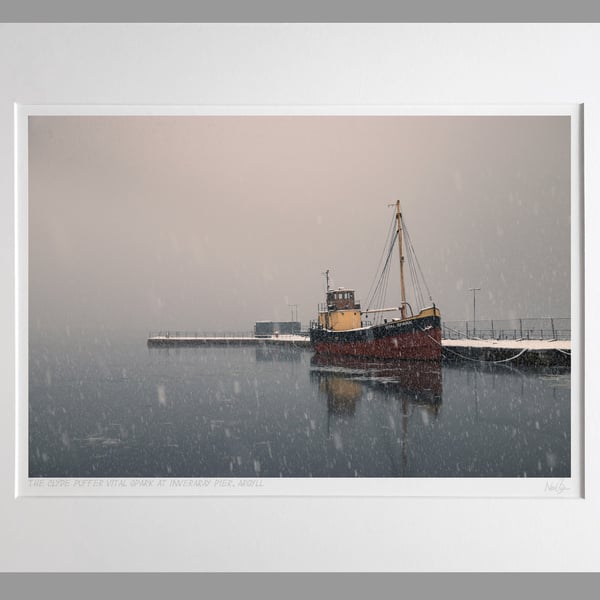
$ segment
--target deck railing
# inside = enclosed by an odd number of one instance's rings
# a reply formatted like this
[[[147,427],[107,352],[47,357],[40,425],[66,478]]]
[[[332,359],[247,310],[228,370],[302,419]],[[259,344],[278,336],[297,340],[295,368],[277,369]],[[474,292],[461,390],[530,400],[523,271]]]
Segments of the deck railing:
[[[442,338],[447,339],[494,339],[501,340],[506,339],[571,340],[571,321],[570,317],[562,318],[524,318],[504,320],[450,321],[444,321],[442,325]]]

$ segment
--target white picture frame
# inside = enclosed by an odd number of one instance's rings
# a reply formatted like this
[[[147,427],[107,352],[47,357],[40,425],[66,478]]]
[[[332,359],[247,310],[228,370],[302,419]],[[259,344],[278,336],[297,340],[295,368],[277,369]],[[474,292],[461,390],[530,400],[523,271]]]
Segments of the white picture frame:
[[[462,106],[532,106],[583,103],[585,112],[585,198],[591,198],[598,189],[598,179],[590,165],[597,164],[600,88],[589,74],[598,37],[595,25],[395,25],[17,25],[5,26],[2,45],[15,49],[14,62],[1,97],[4,108],[19,103],[14,123],[3,117],[0,126],[6,140],[17,140],[24,106],[43,105],[155,105],[180,107],[185,104],[217,106],[297,106]],[[12,523],[2,550],[2,561],[14,570],[516,570],[576,570],[595,563],[591,522],[597,521],[598,456],[598,411],[589,400],[589,381],[583,385],[585,416],[579,413],[585,442],[585,473],[579,473],[574,498],[496,498],[492,489],[487,498],[400,497],[350,498],[337,482],[327,493],[336,497],[154,498],[51,498],[25,498],[15,468],[15,405],[2,407],[3,444],[8,442],[2,465],[2,509]],[[3,211],[12,223],[12,168],[17,165],[6,142],[1,154]],[[578,548],[572,555],[538,543],[546,528],[559,523],[552,538]],[[129,535],[126,542],[108,552],[106,531],[119,536],[118,524],[126,512]],[[153,85],[157,73],[176,79],[193,70],[197,77],[178,88]],[[179,548],[167,557],[159,549],[177,532],[183,538]],[[51,554],[34,541],[42,535],[55,539],[58,552]],[[85,539],[96,540],[95,550],[85,555],[72,550]],[[14,372],[7,368],[5,397],[14,398]],[[147,543],[147,522],[162,522],[153,543]],[[585,318],[586,343],[598,327],[589,312]],[[18,366],[19,352],[7,347],[6,367]],[[585,203],[585,230],[593,230],[594,210]],[[375,551],[357,556],[352,545],[381,545]],[[593,344],[585,343],[585,364],[595,364]],[[586,272],[586,297],[593,297],[594,274]],[[596,246],[593,239],[585,237],[587,261]],[[257,522],[261,522],[262,539],[253,539]],[[309,526],[320,543],[304,536]],[[103,52],[103,43],[109,38],[113,52]],[[431,557],[430,547],[449,550]],[[132,78],[126,78],[133,65],[141,67]],[[396,541],[401,530],[405,543],[400,550]],[[504,86],[492,74],[505,73]],[[313,52],[305,54],[300,50],[310,42]],[[235,538],[240,544],[225,555]],[[18,76],[24,70],[30,74],[26,81]],[[195,545],[202,530],[205,543]],[[191,559],[201,555],[201,567]],[[165,525],[170,514],[176,524]],[[98,81],[89,74],[104,74]]]

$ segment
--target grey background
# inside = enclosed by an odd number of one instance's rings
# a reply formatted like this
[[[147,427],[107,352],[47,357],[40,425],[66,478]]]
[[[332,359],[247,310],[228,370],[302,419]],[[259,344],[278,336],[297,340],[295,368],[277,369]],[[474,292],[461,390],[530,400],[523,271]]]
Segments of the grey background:
[[[394,594],[400,585],[409,592],[415,593],[433,587],[432,593],[438,596],[459,586],[461,592],[473,597],[505,597],[516,592],[526,595],[542,595],[546,597],[562,597],[576,590],[589,593],[597,582],[597,578],[565,575],[557,576],[540,575],[531,577],[492,575],[464,575],[378,576],[375,583],[372,576],[360,576],[360,585],[353,579],[337,577],[324,581],[323,577],[313,576],[320,591],[333,591],[345,586],[347,594],[352,589],[362,594],[362,584],[371,592],[374,588]],[[535,20],[542,20],[552,8],[562,11],[560,20],[580,20],[597,21],[600,6],[585,2],[574,3],[535,1],[524,7],[524,2],[511,1],[501,3],[505,13],[498,18],[495,11],[499,3],[486,3],[481,20],[519,21],[526,20],[531,5]],[[47,578],[29,576],[26,585],[21,578],[2,581],[16,596],[29,588],[37,595],[64,597],[75,582],[88,593],[105,598],[105,593],[96,591],[99,585],[106,585],[106,578],[96,576],[86,577],[60,576],[52,582]],[[464,3],[454,2],[450,8],[446,2],[437,1],[432,6],[427,3],[403,3],[404,19],[396,17],[398,3],[384,2],[381,20],[410,20],[407,16],[411,10],[423,9],[425,13],[418,16],[419,21],[443,21],[446,9],[451,11],[450,20],[468,21],[473,13],[471,5],[465,9]],[[110,583],[130,593],[141,588],[147,595],[152,588],[157,596],[162,593],[161,585],[171,590],[172,576],[161,576],[157,586],[156,579],[141,576],[126,578],[111,575]],[[8,9],[13,13],[16,6],[19,16],[3,20],[44,20],[43,11],[48,4],[40,2],[30,3],[20,2],[11,4]],[[275,580],[278,592],[291,589],[289,578],[259,576],[260,595],[263,596],[268,585]],[[198,590],[198,576],[177,576],[177,588],[191,592]],[[248,578],[233,577],[235,594],[250,596]],[[122,20],[123,3],[103,2],[102,7],[111,11],[113,21]],[[201,585],[217,592],[222,590],[222,578],[202,576]],[[246,3],[239,2],[228,16],[231,21],[241,20]],[[341,20],[342,10],[349,2],[329,2],[337,21]],[[52,16],[57,20],[66,20],[73,14],[72,10],[60,12],[54,3]],[[371,11],[372,3],[353,2],[354,6]],[[286,8],[286,20],[293,20],[294,3]],[[136,1],[134,10],[138,12],[148,3]],[[87,4],[85,20],[91,20],[91,8]],[[258,19],[267,20],[269,15],[255,13]],[[305,3],[301,5],[315,11],[313,3]],[[195,9],[186,3],[189,17]],[[368,14],[356,20],[369,20]],[[173,10],[173,4],[169,4],[168,12]],[[303,578],[302,586],[306,586],[306,578]],[[111,19],[105,15],[102,20]],[[190,20],[197,20],[193,15]]]
[[[540,95],[551,103],[573,84],[596,106],[598,92],[585,67],[569,60],[583,49],[597,47],[596,27],[545,28],[515,27],[387,27],[286,27],[284,45],[279,27],[52,27],[12,28],[1,38],[27,68],[28,78],[18,79],[20,70],[14,70],[16,96],[45,103],[68,98],[85,103],[101,100],[118,104],[151,98],[154,103],[180,104],[191,95],[216,104],[275,101],[292,102],[298,97],[318,103],[361,102],[367,92],[369,98],[404,98],[403,90],[415,88],[414,102],[460,103],[465,92],[476,102],[539,102]],[[110,502],[57,499],[53,502],[10,502],[11,486],[5,485],[3,501],[13,518],[6,522],[7,538],[14,542],[3,549],[5,562],[54,569],[84,563],[92,568],[155,568],[220,568],[225,562],[231,568],[257,569],[262,565],[285,564],[287,568],[311,568],[311,562],[330,569],[355,569],[368,560],[378,568],[423,568],[423,562],[466,569],[484,564],[494,567],[528,565],[544,568],[560,565],[595,564],[597,539],[589,525],[593,518],[595,477],[585,481],[590,498],[575,511],[568,502],[533,500],[517,503],[495,500],[462,499],[457,502],[416,499],[357,499],[289,498],[207,499],[168,503],[153,499],[136,502],[126,498]],[[185,80],[193,57],[178,54],[179,47],[196,47],[198,35],[206,35],[221,69],[207,73],[207,79]],[[533,82],[528,70],[510,70],[502,80],[495,75],[506,63],[505,47],[518,48],[538,44],[526,55],[537,75]],[[410,70],[412,46],[444,44],[445,54],[433,53],[431,71]],[[311,86],[294,74],[307,68],[296,49],[304,46],[306,33],[315,31],[311,46],[323,59],[308,68]],[[249,58],[265,61],[269,68],[257,65],[262,77],[251,85],[255,61],[247,71],[237,72],[241,48],[256,48]],[[540,545],[550,523],[571,523],[553,533],[564,544],[579,543],[566,555],[560,543]],[[12,164],[10,152],[10,110],[4,119],[3,170]],[[0,429],[8,446],[12,435],[11,405],[3,405],[6,417],[0,420]],[[373,58],[373,43],[389,47],[394,63],[380,64]],[[407,74],[403,88],[384,74],[392,67]],[[158,534],[173,551],[157,555],[151,541]],[[128,537],[115,546],[113,534],[126,520]],[[53,540],[55,550],[33,543],[39,532]],[[330,79],[342,57],[354,68]],[[444,84],[454,76],[465,77],[462,92]],[[365,555],[343,541],[349,538],[374,550]],[[354,67],[371,82],[357,89]],[[5,474],[12,471],[10,450],[1,460]],[[599,453],[592,452],[586,465],[593,475]],[[547,43],[550,32],[565,32],[557,42]],[[147,528],[148,521],[169,523],[169,527]],[[283,53],[273,54],[268,45],[275,42]],[[10,372],[7,368],[6,393],[11,395]],[[0,182],[6,198],[11,180]],[[123,557],[124,542],[136,548]],[[213,534],[209,545],[198,530]],[[110,37],[112,56],[103,52]],[[81,44],[82,54],[73,54],[74,44]],[[236,73],[234,78],[221,79],[221,73]],[[589,177],[590,193],[594,194],[594,176]],[[459,55],[448,54],[458,43]],[[595,405],[589,405],[592,424]],[[295,71],[288,68],[295,55]],[[309,544],[318,554],[305,552]],[[587,142],[595,140],[593,127]],[[285,552],[272,550],[284,544]],[[577,47],[570,46],[576,33]],[[275,527],[282,535],[271,535]],[[402,536],[388,534],[402,530]],[[249,84],[240,89],[240,80]],[[46,52],[35,52],[36,45]]]
[[[598,5],[588,0],[532,0],[499,2],[488,0],[422,0],[418,2],[375,0],[366,3],[359,0],[307,0],[303,2],[292,0],[222,0],[218,2],[191,2],[187,0],[172,0],[166,3],[161,0],[128,0],[118,3],[107,2],[99,3],[92,0],[54,0],[47,2],[40,0],[21,0],[1,4],[0,20],[16,22],[591,22],[598,21],[600,13]]]
[[[202,597],[219,598],[242,598],[257,599],[286,597],[292,600],[305,600],[308,596],[359,599],[374,595],[378,598],[404,596],[419,598],[485,598],[491,600],[504,600],[508,598],[529,596],[550,599],[565,598],[574,592],[587,595],[597,588],[598,578],[597,574],[532,574],[524,573],[492,574],[390,573],[368,574],[361,573],[340,575],[327,573],[235,574],[67,574],[0,575],[3,589],[13,593],[12,597],[77,598],[84,596],[90,600],[104,600],[108,597],[162,598],[174,594],[201,593]]]

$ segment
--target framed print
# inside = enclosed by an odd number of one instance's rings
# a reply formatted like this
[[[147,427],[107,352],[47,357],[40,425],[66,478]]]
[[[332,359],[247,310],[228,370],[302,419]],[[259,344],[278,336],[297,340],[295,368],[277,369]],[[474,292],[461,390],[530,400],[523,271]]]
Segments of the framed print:
[[[3,45],[16,57],[1,99],[11,114],[3,118],[2,188],[15,256],[14,349],[7,358],[6,395],[2,424],[7,451],[2,463],[3,513],[11,516],[3,562],[14,570],[571,570],[597,567],[592,523],[597,523],[597,410],[586,374],[594,360],[593,272],[583,270],[595,254],[594,211],[587,202],[597,191],[597,129],[600,89],[587,74],[598,45],[595,26],[393,25],[15,25],[4,27]],[[106,553],[108,543],[128,530],[118,550]],[[354,547],[376,544],[373,554],[357,556]],[[178,539],[177,550],[167,557],[159,548]],[[35,539],[56,539],[53,553]],[[543,543],[550,527],[554,544]]]
[[[580,206],[580,106],[533,107],[287,108],[17,107],[19,205],[17,262],[29,285],[20,291],[19,338],[26,348],[18,396],[19,495],[190,495],[331,494],[445,496],[581,496],[580,314],[570,314],[581,298],[578,247]],[[477,280],[483,288],[477,317],[476,291],[464,282]],[[386,187],[400,187],[395,203],[386,202]],[[318,305],[322,275],[328,306]],[[356,290],[332,283],[356,279]],[[379,272],[372,268],[383,243]]]

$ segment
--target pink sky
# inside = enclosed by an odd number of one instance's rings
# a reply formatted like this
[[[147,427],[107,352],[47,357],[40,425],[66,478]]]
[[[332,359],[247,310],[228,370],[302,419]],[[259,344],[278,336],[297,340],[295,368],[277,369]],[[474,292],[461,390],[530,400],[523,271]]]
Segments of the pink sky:
[[[570,138],[568,117],[31,117],[29,139],[30,320],[32,328],[91,327],[147,329],[174,328],[204,331],[250,331],[256,320],[290,318],[289,304],[298,304],[299,318],[306,324],[315,314],[324,290],[323,270],[330,269],[334,285],[355,288],[359,299],[365,300],[382,248],[391,210],[387,205],[399,198],[427,281],[445,320],[472,318],[472,287],[480,287],[477,315],[484,319],[570,315]],[[388,299],[396,303],[396,273],[392,270]]]

